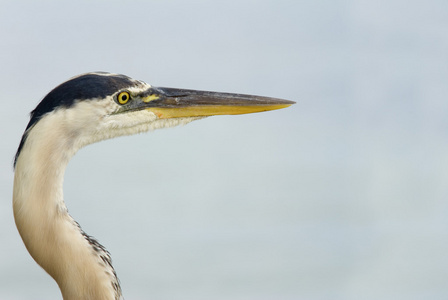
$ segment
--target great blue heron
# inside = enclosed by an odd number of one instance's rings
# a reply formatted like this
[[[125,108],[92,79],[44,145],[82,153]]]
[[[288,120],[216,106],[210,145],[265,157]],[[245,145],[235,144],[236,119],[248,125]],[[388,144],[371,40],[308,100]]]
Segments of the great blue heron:
[[[69,214],[63,199],[63,179],[66,166],[73,155],[83,146],[106,139],[187,123],[210,115],[241,114],[265,111],[288,107],[295,102],[280,99],[247,95],[155,87],[123,75],[101,72],[84,74],[73,78],[56,87],[43,99],[31,113],[30,120],[21,140],[14,161],[15,171],[13,197],[13,208],[16,225],[27,249],[36,262],[57,282],[64,299],[121,299],[121,289],[108,251],[94,239],[85,233]]]

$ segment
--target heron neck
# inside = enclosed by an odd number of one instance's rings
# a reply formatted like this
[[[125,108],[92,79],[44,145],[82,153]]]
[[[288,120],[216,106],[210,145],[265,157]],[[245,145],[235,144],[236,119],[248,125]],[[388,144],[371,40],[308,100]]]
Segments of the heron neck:
[[[13,208],[16,225],[27,249],[36,262],[58,283],[64,299],[120,299],[121,293],[117,279],[110,261],[109,253],[98,243],[83,232],[78,225],[68,213],[63,198],[63,179],[66,167],[71,157],[66,153],[75,153],[74,149],[63,149],[64,144],[64,138],[54,139],[50,135],[40,134],[32,129],[16,162],[13,196]]]

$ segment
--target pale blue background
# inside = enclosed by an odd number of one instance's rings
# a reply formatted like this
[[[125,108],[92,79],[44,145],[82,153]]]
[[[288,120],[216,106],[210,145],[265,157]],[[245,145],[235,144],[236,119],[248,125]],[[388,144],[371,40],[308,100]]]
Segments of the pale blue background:
[[[355,1],[316,0],[304,1],[153,1],[0,1],[0,84],[1,98],[0,121],[0,299],[60,299],[57,285],[31,260],[16,231],[11,210],[12,158],[28,119],[28,113],[49,90],[66,79],[80,73],[99,70],[123,73],[155,85],[256,94],[295,100],[298,104],[285,110],[244,116],[213,117],[182,127],[108,141],[85,148],[72,160],[66,173],[65,198],[71,213],[88,233],[96,237],[111,251],[126,299],[448,299],[448,1],[415,1],[397,0]]]

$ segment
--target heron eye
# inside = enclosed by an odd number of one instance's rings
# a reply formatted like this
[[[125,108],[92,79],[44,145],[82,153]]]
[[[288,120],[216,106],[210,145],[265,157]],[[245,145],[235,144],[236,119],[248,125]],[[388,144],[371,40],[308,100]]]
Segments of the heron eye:
[[[122,92],[118,94],[117,99],[118,103],[122,105],[126,104],[129,100],[130,98],[130,94],[127,92]]]

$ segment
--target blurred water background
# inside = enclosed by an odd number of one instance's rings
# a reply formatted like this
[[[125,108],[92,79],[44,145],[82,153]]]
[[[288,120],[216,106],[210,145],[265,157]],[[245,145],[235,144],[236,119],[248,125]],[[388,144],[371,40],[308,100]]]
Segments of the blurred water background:
[[[448,299],[448,2],[440,0],[417,1],[391,0],[235,1],[4,1],[0,2],[0,79],[1,95],[0,126],[0,299],[61,299],[56,283],[30,258],[15,228],[11,206],[13,177],[12,160],[31,111],[46,93],[64,80],[81,73],[100,70],[121,73],[161,86],[257,94],[295,100],[298,104],[283,110],[253,115],[212,117],[182,127],[102,142],[81,150],[68,166],[64,188],[67,207],[86,232],[96,237],[111,253],[126,299]]]

